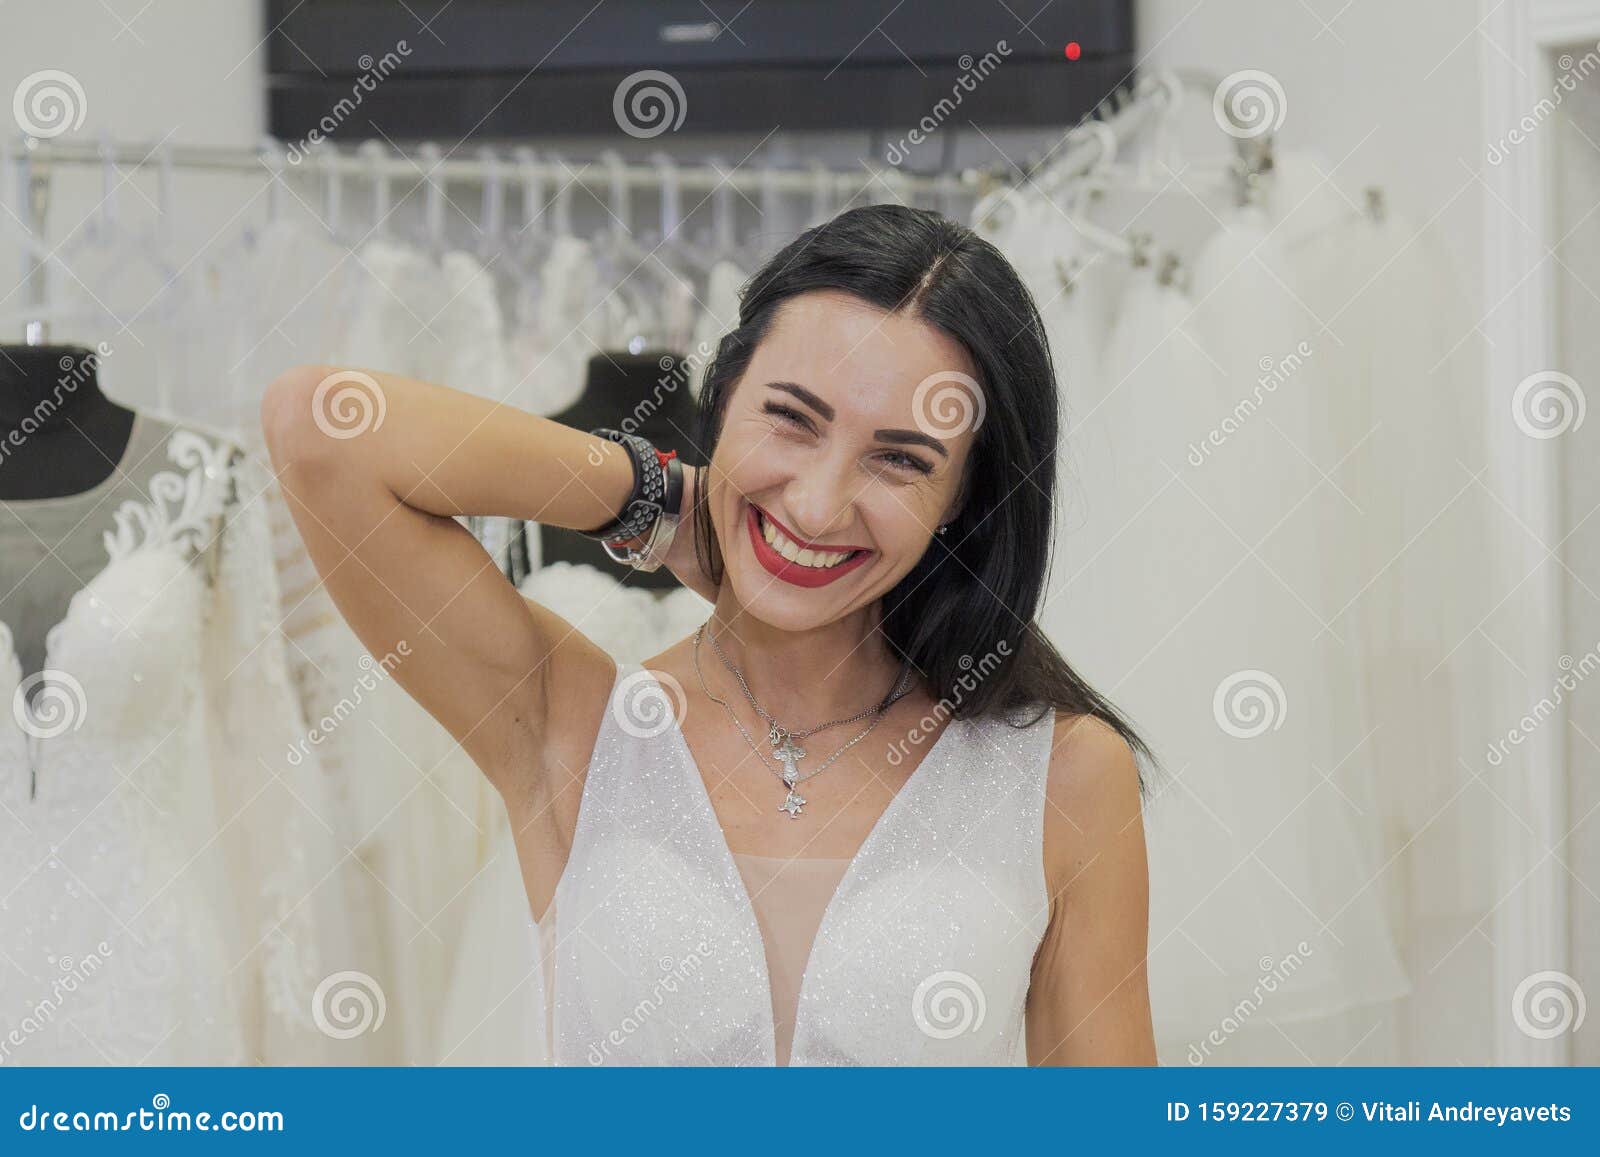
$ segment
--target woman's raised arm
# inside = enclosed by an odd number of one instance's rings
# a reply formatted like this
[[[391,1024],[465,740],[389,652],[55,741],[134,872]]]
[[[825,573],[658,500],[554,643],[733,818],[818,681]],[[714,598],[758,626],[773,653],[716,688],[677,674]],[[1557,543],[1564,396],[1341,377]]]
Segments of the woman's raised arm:
[[[469,514],[510,516],[573,529],[595,528],[611,520],[630,495],[633,469],[624,448],[586,432],[463,392],[379,371],[308,365],[285,372],[268,386],[262,403],[262,426],[279,482],[307,550],[340,611],[373,657],[395,654],[392,676],[457,739],[503,795],[513,777],[539,765],[549,719],[591,698],[613,668],[603,652],[560,616],[521,597],[481,545],[453,516]]]

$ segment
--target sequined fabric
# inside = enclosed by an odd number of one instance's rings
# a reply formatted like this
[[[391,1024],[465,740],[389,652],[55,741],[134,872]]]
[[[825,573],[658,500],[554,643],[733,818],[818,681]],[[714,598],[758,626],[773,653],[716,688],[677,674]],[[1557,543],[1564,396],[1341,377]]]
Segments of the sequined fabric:
[[[1054,717],[1050,712],[1026,730],[999,719],[950,722],[872,830],[827,903],[800,982],[790,1065],[1013,1065],[1026,1063],[1024,1008],[1033,957],[1049,920],[1042,842],[1044,795]],[[545,947],[551,958],[551,1060],[568,1065],[774,1065],[778,1060],[766,945],[748,892],[659,681],[635,663],[620,665],[586,780],[570,857],[555,894],[561,929]]]

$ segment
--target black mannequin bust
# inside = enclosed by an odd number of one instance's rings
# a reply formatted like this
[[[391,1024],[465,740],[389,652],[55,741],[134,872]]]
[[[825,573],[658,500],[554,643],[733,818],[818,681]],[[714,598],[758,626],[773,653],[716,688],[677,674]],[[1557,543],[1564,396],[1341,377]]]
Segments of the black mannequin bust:
[[[578,401],[552,419],[584,431],[600,427],[623,429],[646,438],[662,450],[676,450],[681,461],[690,466],[704,466],[704,458],[692,442],[695,431],[696,404],[688,389],[688,365],[680,355],[662,351],[648,351],[637,354],[604,353],[595,355],[588,364],[585,389]],[[655,590],[669,590],[681,585],[666,567],[646,573],[612,561],[596,541],[569,529],[539,526],[542,562],[587,563],[614,575],[626,585]]]
[[[0,501],[54,498],[80,493],[96,486],[112,474],[126,451],[136,412],[111,401],[100,389],[97,373],[98,352],[84,347],[59,345],[0,345]]]

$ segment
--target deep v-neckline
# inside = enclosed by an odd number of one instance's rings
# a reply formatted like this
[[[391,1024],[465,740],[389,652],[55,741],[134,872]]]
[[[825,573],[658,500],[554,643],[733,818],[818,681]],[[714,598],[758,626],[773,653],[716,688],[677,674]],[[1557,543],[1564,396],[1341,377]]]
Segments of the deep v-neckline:
[[[791,1066],[803,1040],[805,997],[815,971],[818,951],[831,922],[835,922],[862,870],[862,865],[907,805],[905,798],[928,778],[923,773],[941,752],[941,746],[959,721],[950,720],[911,773],[873,823],[861,844],[850,858],[828,898],[805,957],[798,989],[789,1062]],[[672,724],[667,730],[672,734],[681,767],[692,784],[691,791],[701,805],[725,874],[730,874],[744,901],[741,912],[747,935],[752,936],[760,951],[755,953],[765,995],[765,1037],[768,1061],[776,1067],[776,1016],[771,975],[766,960],[766,947],[755,905],[714,807],[706,782],[676,715],[669,712]],[[638,668],[648,674],[665,701],[669,697],[654,673],[639,663]]]

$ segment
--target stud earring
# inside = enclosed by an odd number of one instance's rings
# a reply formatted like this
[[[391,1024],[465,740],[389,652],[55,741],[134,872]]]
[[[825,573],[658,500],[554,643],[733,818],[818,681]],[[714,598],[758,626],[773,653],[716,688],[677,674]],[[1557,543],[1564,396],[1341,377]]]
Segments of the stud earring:
[[[945,524],[938,527],[937,533],[941,535],[945,534],[945,533],[948,528],[948,524]]]

